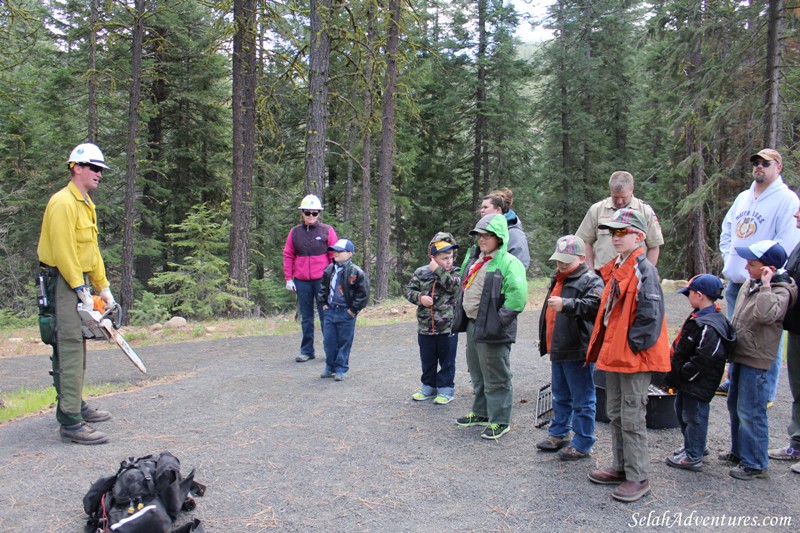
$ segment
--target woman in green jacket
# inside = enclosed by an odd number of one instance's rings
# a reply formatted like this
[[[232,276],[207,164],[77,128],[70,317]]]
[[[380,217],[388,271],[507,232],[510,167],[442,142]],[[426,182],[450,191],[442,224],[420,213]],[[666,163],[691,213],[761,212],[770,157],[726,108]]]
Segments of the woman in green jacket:
[[[485,215],[470,233],[477,236],[477,246],[472,247],[462,266],[463,303],[458,313],[464,318],[454,325],[454,331],[466,331],[467,339],[466,358],[475,396],[471,412],[456,421],[460,427],[485,426],[481,438],[496,440],[509,431],[512,405],[512,375],[510,367],[510,349],[516,338],[517,316],[525,308],[527,297],[527,284],[524,265],[507,251],[509,236],[507,221],[501,214]]]

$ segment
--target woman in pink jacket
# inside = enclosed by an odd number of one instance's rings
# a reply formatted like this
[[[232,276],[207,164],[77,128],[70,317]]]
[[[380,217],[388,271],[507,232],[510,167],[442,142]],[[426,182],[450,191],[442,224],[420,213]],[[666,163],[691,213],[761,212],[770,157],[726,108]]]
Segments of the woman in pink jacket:
[[[328,252],[328,246],[335,244],[338,239],[334,228],[319,221],[323,208],[318,197],[314,195],[307,195],[303,199],[299,208],[302,216],[302,223],[295,226],[288,233],[284,249],[284,275],[287,290],[296,292],[301,316],[302,336],[300,355],[295,358],[296,362],[304,362],[315,358],[314,349],[314,313],[315,297],[320,288],[323,271],[333,261],[333,252]],[[323,311],[321,306],[317,306],[318,314],[321,324],[323,319]]]

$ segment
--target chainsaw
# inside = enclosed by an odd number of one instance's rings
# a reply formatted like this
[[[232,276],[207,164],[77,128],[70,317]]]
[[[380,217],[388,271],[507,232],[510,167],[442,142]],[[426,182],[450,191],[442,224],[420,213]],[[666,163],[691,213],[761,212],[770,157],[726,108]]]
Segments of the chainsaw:
[[[148,373],[144,363],[126,341],[119,330],[122,312],[121,306],[116,303],[102,313],[98,309],[99,302],[95,302],[96,309],[87,310],[82,302],[77,303],[77,311],[82,321],[82,331],[85,339],[105,340],[111,343],[116,343],[133,364],[143,373]],[[100,309],[105,309],[101,305]]]

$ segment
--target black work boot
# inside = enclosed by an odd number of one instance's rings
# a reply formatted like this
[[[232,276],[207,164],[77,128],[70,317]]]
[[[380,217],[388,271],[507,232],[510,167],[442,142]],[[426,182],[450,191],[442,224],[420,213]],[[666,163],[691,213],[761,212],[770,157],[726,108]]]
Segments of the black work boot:
[[[105,444],[110,440],[106,434],[91,427],[85,421],[80,423],[69,425],[62,425],[59,430],[62,442],[74,443],[85,445]]]
[[[100,410],[91,406],[84,404],[81,409],[81,416],[85,422],[92,423],[102,422],[110,420],[112,416],[109,411]]]

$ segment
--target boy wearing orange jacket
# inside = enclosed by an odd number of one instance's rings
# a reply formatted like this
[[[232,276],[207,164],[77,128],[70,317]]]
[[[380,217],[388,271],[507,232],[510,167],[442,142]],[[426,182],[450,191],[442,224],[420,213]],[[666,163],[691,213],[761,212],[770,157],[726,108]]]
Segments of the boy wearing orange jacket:
[[[609,229],[612,235],[612,243],[619,256],[600,268],[605,286],[587,355],[587,363],[596,363],[596,368],[606,372],[606,407],[612,433],[613,466],[604,469],[591,471],[589,480],[598,484],[619,485],[612,494],[613,499],[625,502],[637,501],[651,491],[648,478],[649,454],[647,446],[646,409],[648,390],[653,372],[666,372],[670,370],[669,348],[663,295],[657,270],[647,259],[642,244],[646,237],[647,223],[640,212],[629,209],[620,209],[609,222],[600,225],[600,229]]]

